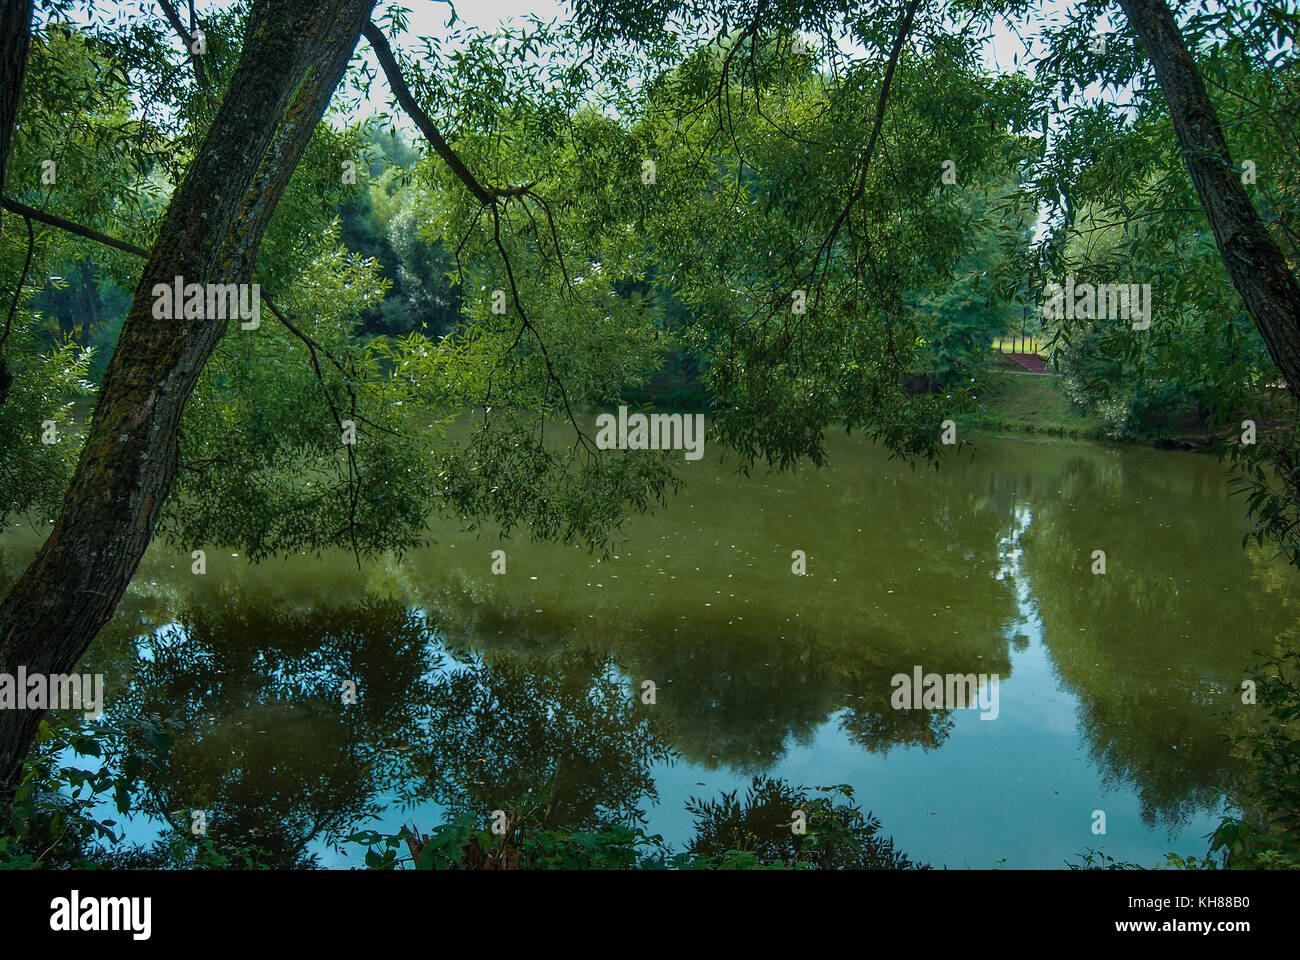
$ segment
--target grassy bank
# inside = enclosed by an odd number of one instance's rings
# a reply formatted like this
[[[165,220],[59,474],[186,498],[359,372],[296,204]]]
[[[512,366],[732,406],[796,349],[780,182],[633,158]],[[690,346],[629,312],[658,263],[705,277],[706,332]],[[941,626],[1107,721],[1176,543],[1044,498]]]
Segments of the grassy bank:
[[[986,392],[979,398],[982,409],[954,417],[960,429],[974,433],[1019,432],[1098,439],[1106,438],[1106,425],[1102,418],[1081,412],[1064,393],[1064,378],[996,369],[988,373]]]

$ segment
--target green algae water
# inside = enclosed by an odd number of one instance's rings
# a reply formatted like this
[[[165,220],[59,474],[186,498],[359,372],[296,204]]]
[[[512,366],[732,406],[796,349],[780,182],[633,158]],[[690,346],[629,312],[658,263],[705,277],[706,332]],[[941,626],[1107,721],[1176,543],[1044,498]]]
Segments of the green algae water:
[[[946,867],[1058,867],[1090,850],[1152,866],[1168,851],[1197,855],[1230,802],[1239,764],[1224,737],[1242,720],[1241,684],[1255,655],[1294,635],[1296,574],[1266,549],[1241,546],[1248,524],[1216,461],[1196,455],[1068,442],[1001,438],[980,441],[978,453],[915,470],[859,438],[831,437],[829,468],[743,476],[712,452],[680,466],[687,485],[661,511],[629,520],[610,555],[468,532],[458,522],[434,521],[427,549],[361,566],[344,554],[249,563],[228,551],[208,549],[205,575],[193,574],[190,554],[155,544],[81,669],[107,676],[107,719],[170,716],[184,723],[127,835],[146,842],[187,809],[209,810],[212,835],[255,838],[289,865],[360,866],[362,849],[340,841],[356,829],[430,828],[463,810],[496,810],[532,790],[551,788],[555,821],[587,826],[633,819],[682,850],[693,834],[688,801],[746,788],[758,774],[812,787],[847,783],[907,856]],[[918,672],[997,677],[997,708],[895,709],[893,678]],[[10,580],[34,554],[42,532],[18,522],[0,539],[0,564]],[[1105,552],[1105,574],[1094,573],[1096,550]]]

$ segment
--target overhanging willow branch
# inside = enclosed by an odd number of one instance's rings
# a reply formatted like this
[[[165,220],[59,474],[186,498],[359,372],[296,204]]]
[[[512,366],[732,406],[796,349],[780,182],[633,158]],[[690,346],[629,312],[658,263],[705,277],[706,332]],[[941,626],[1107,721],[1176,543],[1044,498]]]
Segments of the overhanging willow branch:
[[[473,175],[463,161],[444,139],[434,122],[415,100],[385,35],[373,22],[367,22],[362,29],[363,34],[371,45],[398,103],[415,124],[434,150],[476,198],[484,205],[493,204],[495,200],[519,196],[528,192],[535,183],[507,188],[483,185]]]

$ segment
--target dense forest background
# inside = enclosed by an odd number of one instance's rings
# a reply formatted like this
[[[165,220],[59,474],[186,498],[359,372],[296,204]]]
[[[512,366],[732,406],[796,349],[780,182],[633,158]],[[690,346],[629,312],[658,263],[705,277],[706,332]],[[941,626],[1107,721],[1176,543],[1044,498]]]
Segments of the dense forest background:
[[[1234,294],[1207,231],[1157,237],[1095,204],[1051,235],[1072,270],[1113,273],[1118,258],[1140,249],[1178,266],[1161,272],[1161,291],[1176,283],[1188,286],[1176,314],[1166,310],[1158,333],[1136,351],[1118,341],[1115,326],[1101,323],[1064,329],[1045,319],[1026,283],[1006,289],[1005,273],[1014,264],[1027,262],[1035,246],[1033,215],[1014,166],[986,185],[971,220],[980,226],[950,283],[908,291],[908,305],[927,317],[926,348],[904,380],[909,391],[936,392],[978,384],[968,422],[976,428],[1049,432],[1193,448],[1212,448],[1221,418],[1224,374],[1208,378],[1186,362],[1198,350],[1230,351],[1230,375],[1243,374],[1249,384],[1242,412],[1267,397],[1267,353],[1247,313],[1233,306]],[[399,129],[374,118],[351,130],[362,148],[361,187],[340,196],[323,212],[336,227],[341,250],[373,264],[384,294],[360,310],[352,332],[362,342],[417,333],[438,340],[464,328],[466,307],[453,252],[428,227],[430,197],[418,181],[419,152]],[[73,350],[85,357],[87,382],[99,386],[131,299],[90,248],[68,250],[28,302],[32,332],[49,352]],[[707,362],[685,337],[698,313],[664,282],[663,270],[650,269],[643,279],[620,284],[622,296],[638,295],[662,342],[655,358],[618,397],[622,401],[650,408],[709,411],[718,399],[705,381]],[[1064,376],[1059,382],[1021,380],[1024,371],[1003,355],[1013,351],[1041,355],[1050,371]],[[1264,197],[1271,204],[1285,198],[1270,191]],[[1153,189],[1137,202],[1156,202]]]

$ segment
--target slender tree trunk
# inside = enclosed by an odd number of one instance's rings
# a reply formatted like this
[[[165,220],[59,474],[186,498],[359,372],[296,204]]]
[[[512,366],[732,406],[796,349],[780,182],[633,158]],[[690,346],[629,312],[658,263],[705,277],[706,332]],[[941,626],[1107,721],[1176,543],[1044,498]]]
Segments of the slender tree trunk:
[[[1233,162],[1220,124],[1201,75],[1184,42],[1176,18],[1164,0],[1120,0],[1123,7],[1150,60],[1166,100],[1191,178],[1205,211],[1225,267],[1262,336],[1271,357],[1285,376],[1290,394],[1300,401],[1300,286],[1249,199],[1241,181],[1241,171]]]
[[[106,374],[91,428],[59,515],[43,548],[0,604],[0,672],[13,673],[20,664],[31,673],[72,673],[100,627],[111,617],[147,547],[176,472],[179,420],[203,368],[227,327],[224,319],[155,320],[152,287],[183,276],[184,282],[250,283],[257,249],[276,206],[345,69],[375,0],[254,0],[240,58],[216,118],[171,201],[143,272]],[[13,782],[38,725],[42,711],[0,711],[0,783]]]
[[[85,315],[82,320],[81,325],[83,344],[88,341],[93,332],[100,324],[99,305],[101,289],[99,282],[99,276],[91,261],[82,261],[81,266],[83,281],[82,287],[85,304]]]

